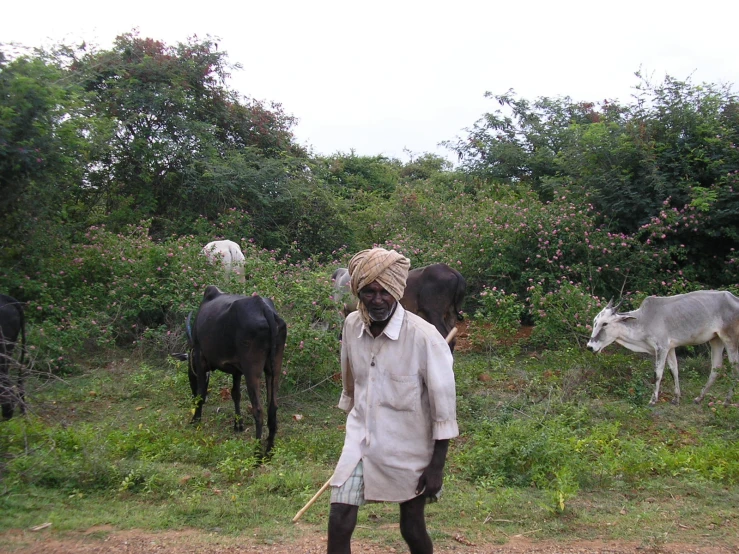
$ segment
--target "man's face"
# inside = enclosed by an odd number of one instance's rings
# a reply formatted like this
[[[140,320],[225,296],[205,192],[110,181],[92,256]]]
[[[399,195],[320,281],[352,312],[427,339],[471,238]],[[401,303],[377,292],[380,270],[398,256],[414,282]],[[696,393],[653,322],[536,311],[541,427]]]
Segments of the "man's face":
[[[359,290],[359,299],[367,309],[371,320],[375,322],[380,322],[385,321],[392,315],[396,302],[392,294],[382,287],[378,282],[375,281]]]

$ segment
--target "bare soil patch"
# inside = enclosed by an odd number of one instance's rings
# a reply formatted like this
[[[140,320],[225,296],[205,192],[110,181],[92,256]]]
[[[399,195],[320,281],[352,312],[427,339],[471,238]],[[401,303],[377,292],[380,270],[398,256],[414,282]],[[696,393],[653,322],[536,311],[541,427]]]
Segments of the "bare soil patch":
[[[155,533],[134,530],[118,531],[105,528],[94,528],[77,534],[58,537],[49,532],[13,531],[0,534],[0,552],[11,554],[114,554],[125,553],[150,554],[237,554],[258,552],[272,554],[316,554],[325,552],[326,546],[324,530],[306,529],[300,538],[282,543],[260,541],[251,536],[233,537],[191,530]],[[698,545],[679,543],[649,544],[615,541],[583,541],[569,542],[537,541],[524,537],[512,537],[504,544],[487,544],[473,543],[460,536],[451,544],[435,544],[435,551],[471,554],[660,554],[739,554],[739,543],[732,545]],[[366,541],[354,540],[352,549],[355,554],[370,554],[406,552],[405,548],[376,544]]]
[[[471,322],[468,318],[457,323],[457,333],[455,351],[466,352],[483,351],[471,341],[470,332],[476,326],[490,327],[490,325],[482,324],[478,322]],[[532,326],[521,326],[515,335],[509,339],[500,343],[506,345],[517,344],[526,341],[531,335],[533,328]]]

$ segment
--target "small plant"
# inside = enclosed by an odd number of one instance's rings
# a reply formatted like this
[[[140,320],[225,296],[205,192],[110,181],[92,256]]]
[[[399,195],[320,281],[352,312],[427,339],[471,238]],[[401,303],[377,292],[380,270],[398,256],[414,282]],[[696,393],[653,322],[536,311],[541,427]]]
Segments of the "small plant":
[[[476,347],[488,350],[494,347],[510,343],[519,329],[522,315],[524,308],[515,293],[507,294],[505,290],[494,287],[490,288],[484,287],[479,296],[477,309],[472,317],[474,323],[470,328],[470,340]]]
[[[545,504],[544,508],[551,513],[558,514],[564,513],[568,501],[576,497],[580,487],[571,469],[565,466],[561,468],[555,473],[555,477],[547,488],[549,500],[549,503]]]
[[[127,475],[125,476],[118,489],[118,492],[124,492],[133,490],[138,487],[144,482],[143,478],[137,469],[131,469]]]

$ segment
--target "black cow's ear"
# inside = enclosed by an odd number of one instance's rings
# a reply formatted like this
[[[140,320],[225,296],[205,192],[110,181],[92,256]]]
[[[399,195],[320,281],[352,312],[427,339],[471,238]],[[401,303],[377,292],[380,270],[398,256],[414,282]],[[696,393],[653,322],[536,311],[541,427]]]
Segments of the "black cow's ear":
[[[179,361],[187,361],[189,358],[189,354],[187,353],[174,353],[170,356]]]

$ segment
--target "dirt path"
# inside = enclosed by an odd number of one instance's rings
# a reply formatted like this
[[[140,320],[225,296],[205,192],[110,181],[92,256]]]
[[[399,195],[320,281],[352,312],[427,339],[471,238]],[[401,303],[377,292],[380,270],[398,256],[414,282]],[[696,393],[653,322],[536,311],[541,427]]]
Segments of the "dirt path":
[[[241,538],[227,537],[195,531],[183,531],[156,533],[94,529],[78,535],[59,538],[48,532],[12,531],[0,535],[0,552],[10,554],[117,554],[124,553],[147,554],[245,554],[249,553],[282,554],[321,554],[325,552],[326,545],[323,533],[306,530],[304,536],[291,542],[267,544],[259,543],[248,537]],[[535,541],[522,537],[512,537],[506,544],[474,544],[458,536],[455,543],[435,546],[436,553],[451,552],[469,554],[708,554],[739,554],[739,544],[706,546],[674,543],[649,545],[627,542],[584,541],[563,543],[548,541]],[[353,554],[404,553],[405,549],[361,541],[354,541]]]

